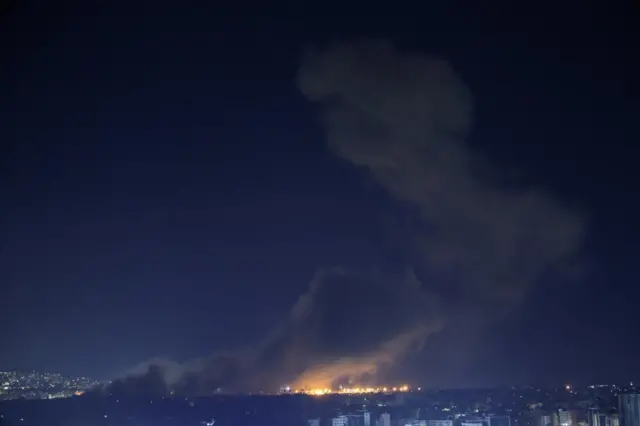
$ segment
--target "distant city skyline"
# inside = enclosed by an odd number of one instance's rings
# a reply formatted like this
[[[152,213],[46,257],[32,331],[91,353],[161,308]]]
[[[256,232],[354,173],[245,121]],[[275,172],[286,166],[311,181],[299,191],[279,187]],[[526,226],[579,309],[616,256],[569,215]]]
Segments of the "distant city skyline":
[[[50,399],[67,398],[81,395],[85,392],[99,385],[98,381],[85,377],[66,377],[57,373],[45,372],[40,372],[33,370],[28,372],[6,371],[0,371],[0,401],[4,400],[21,399]]]
[[[86,425],[146,423],[163,422],[169,425],[208,426],[242,424],[281,424],[285,426],[518,426],[636,426],[634,411],[638,394],[635,387],[610,385],[586,387],[560,386],[553,388],[512,387],[499,389],[437,389],[417,392],[317,395],[221,395],[195,397],[151,395],[126,395],[112,394],[101,396],[92,394],[49,401],[24,400],[20,401],[0,401],[0,419],[8,424],[40,425],[56,422],[63,424],[81,423]]]

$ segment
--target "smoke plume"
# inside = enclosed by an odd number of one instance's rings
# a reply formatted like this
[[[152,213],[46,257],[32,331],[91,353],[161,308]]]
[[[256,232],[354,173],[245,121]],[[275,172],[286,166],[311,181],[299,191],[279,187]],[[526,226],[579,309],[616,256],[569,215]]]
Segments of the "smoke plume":
[[[446,62],[419,54],[401,52],[388,42],[360,41],[308,52],[303,57],[296,80],[302,94],[318,106],[326,128],[328,146],[338,156],[357,167],[386,190],[398,204],[417,213],[419,219],[407,243],[414,253],[414,268],[436,279],[423,285],[413,272],[392,276],[376,272],[358,273],[337,269],[318,273],[295,305],[284,323],[255,348],[234,354],[196,360],[183,365],[154,362],[128,381],[131,388],[151,385],[155,389],[189,393],[210,393],[221,387],[226,390],[274,389],[286,382],[301,387],[326,387],[340,381],[372,379],[412,349],[420,349],[428,337],[455,321],[466,327],[481,327],[505,315],[522,301],[541,275],[576,252],[580,247],[584,226],[583,219],[540,191],[506,189],[478,173],[480,166],[486,167],[486,159],[481,159],[464,143],[472,121],[472,99],[469,91]]]
[[[426,335],[440,329],[440,320],[434,303],[412,272],[395,276],[373,272],[364,274],[358,274],[336,269],[319,273],[311,283],[308,292],[302,296],[294,306],[285,326],[268,345],[264,353],[271,365],[284,367],[283,376],[294,380],[293,385],[299,388],[321,388],[330,387],[340,381],[344,383],[373,376],[382,368],[388,367],[411,347],[419,346]]]
[[[421,267],[442,278],[441,294],[454,295],[447,302],[466,309],[472,306],[483,314],[490,310],[493,317],[506,313],[522,299],[541,274],[576,252],[582,241],[584,220],[541,192],[532,189],[516,190],[499,186],[477,172],[481,168],[487,168],[486,159],[478,157],[464,142],[472,120],[472,99],[469,91],[446,62],[418,54],[402,53],[389,43],[381,41],[363,41],[345,44],[337,44],[325,50],[309,52],[304,58],[297,79],[301,91],[309,100],[318,104],[323,114],[329,146],[335,153],[355,166],[361,167],[396,200],[417,210],[420,224],[411,234]]]

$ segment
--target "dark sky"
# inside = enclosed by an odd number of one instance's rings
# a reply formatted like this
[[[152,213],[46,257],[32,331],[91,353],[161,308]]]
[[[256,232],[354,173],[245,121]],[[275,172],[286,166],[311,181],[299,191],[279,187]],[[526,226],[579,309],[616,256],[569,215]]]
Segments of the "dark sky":
[[[0,369],[42,369],[107,378],[152,357],[165,356],[181,361],[259,341],[284,319],[319,269],[331,266],[385,269],[416,262],[398,227],[406,212],[382,184],[331,150],[317,106],[302,95],[294,82],[305,47],[358,38],[390,40],[397,48],[436,56],[449,62],[474,97],[473,121],[465,143],[491,161],[491,173],[516,192],[531,185],[579,212],[586,219],[585,238],[570,274],[539,275],[526,296],[501,319],[490,322],[467,348],[441,342],[440,351],[466,351],[465,361],[438,369],[448,373],[430,377],[422,361],[452,363],[447,356],[412,355],[400,369],[407,379],[447,386],[541,381],[558,382],[637,378],[640,322],[635,311],[639,297],[640,203],[637,193],[639,67],[632,40],[639,9],[616,2],[566,1],[549,7],[542,1],[517,10],[506,0],[491,8],[441,1],[414,10],[386,5],[376,10],[371,5],[351,11],[329,5],[319,9],[245,11],[214,7],[213,3],[117,1],[96,8],[79,1],[55,7],[45,2],[23,1],[8,12],[3,23],[0,118],[2,176],[0,246]],[[428,279],[447,280],[440,273]]]

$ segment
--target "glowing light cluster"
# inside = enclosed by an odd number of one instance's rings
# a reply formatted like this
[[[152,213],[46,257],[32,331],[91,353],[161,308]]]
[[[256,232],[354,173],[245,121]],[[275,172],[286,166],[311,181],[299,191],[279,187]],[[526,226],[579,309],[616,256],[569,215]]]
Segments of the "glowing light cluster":
[[[355,387],[349,388],[340,386],[338,389],[320,388],[290,390],[292,393],[301,394],[314,395],[318,396],[322,395],[339,394],[364,394],[375,393],[398,392],[406,392],[410,391],[409,386],[405,385],[397,387]]]

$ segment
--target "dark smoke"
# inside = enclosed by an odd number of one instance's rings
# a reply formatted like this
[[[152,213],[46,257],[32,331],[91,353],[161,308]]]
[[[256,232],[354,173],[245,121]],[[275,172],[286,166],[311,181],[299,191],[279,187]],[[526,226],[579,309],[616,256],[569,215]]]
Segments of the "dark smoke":
[[[265,348],[261,360],[282,373],[279,377],[295,380],[293,384],[299,387],[330,387],[337,379],[356,379],[362,376],[375,374],[379,368],[389,366],[411,346],[420,344],[423,336],[440,328],[440,320],[433,301],[412,272],[396,276],[378,273],[356,274],[337,269],[319,273],[310,285],[309,291],[300,298],[293,308],[288,321]]]
[[[440,322],[434,304],[411,271],[398,275],[383,274],[378,272],[354,273],[337,268],[319,272],[311,282],[308,291],[299,298],[286,321],[254,349],[193,360],[184,364],[158,359],[142,364],[126,374],[124,378],[113,382],[106,391],[111,394],[144,394],[155,395],[172,392],[187,395],[205,395],[221,392],[276,390],[286,382],[303,387],[329,387],[338,379],[348,380],[374,374],[381,368],[388,367],[411,346],[420,345],[422,338],[430,332],[438,330]]]
[[[308,292],[300,297],[287,320],[254,349],[192,361],[182,365],[159,361],[112,385],[113,392],[145,391],[140,389],[148,385],[148,392],[172,391],[187,394],[210,394],[220,388],[227,390],[272,390],[289,381],[298,386],[328,386],[337,380],[373,378],[412,349],[419,349],[430,335],[457,321],[465,329],[480,329],[504,316],[522,301],[541,275],[570,257],[581,247],[584,220],[540,191],[506,189],[477,174],[479,160],[464,142],[472,120],[472,100],[469,91],[446,62],[414,53],[403,53],[387,42],[361,41],[308,52],[303,59],[296,79],[303,96],[318,104],[325,122],[329,147],[339,156],[363,170],[401,204],[418,211],[419,221],[407,243],[415,253],[415,268],[437,278],[427,290],[412,272],[395,277],[377,273],[357,274],[340,270],[322,271],[312,281]]]

